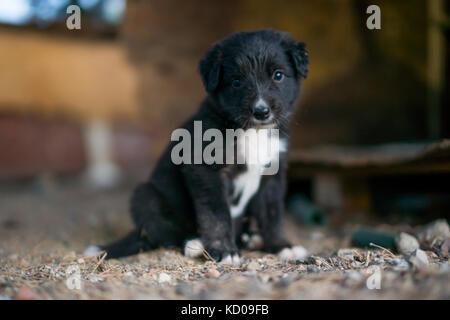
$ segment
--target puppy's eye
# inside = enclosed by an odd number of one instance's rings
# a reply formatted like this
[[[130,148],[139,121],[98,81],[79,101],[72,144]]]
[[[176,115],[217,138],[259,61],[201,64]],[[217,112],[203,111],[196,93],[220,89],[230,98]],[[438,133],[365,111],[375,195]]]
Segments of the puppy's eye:
[[[241,81],[239,79],[236,79],[232,80],[232,87],[235,88],[239,88],[241,85]]]
[[[280,71],[275,71],[272,77],[275,82],[281,82],[284,78],[284,74]]]

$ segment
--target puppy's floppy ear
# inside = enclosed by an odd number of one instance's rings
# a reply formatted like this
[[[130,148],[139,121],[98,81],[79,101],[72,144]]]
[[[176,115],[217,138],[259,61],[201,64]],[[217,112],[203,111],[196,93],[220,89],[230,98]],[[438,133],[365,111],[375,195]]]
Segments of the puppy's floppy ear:
[[[297,42],[293,41],[288,44],[288,46],[287,51],[291,58],[296,70],[297,74],[305,78],[307,77],[308,73],[309,56],[307,51],[306,48],[306,44],[302,42]]]
[[[221,59],[221,52],[219,46],[217,44],[210,48],[200,62],[199,67],[199,71],[204,85],[207,92],[210,93],[214,92],[218,85],[219,85],[221,68],[220,57]]]

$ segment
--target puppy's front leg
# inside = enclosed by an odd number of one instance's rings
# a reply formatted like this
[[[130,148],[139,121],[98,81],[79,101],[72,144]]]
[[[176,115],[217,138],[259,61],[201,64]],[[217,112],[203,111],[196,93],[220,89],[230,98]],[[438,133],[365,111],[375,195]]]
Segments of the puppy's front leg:
[[[255,196],[250,204],[250,214],[257,219],[259,230],[263,238],[265,251],[273,253],[277,253],[282,260],[289,260],[291,261],[304,258],[307,253],[303,247],[299,246],[292,246],[289,241],[285,239],[283,226],[285,209],[284,206],[285,184],[285,177],[283,171],[274,176],[266,176],[265,179],[267,179],[259,192]]]
[[[223,182],[219,171],[207,166],[200,165],[196,166],[187,166],[183,171],[187,186],[194,202],[198,227],[202,243],[207,252],[216,260],[224,263],[236,265],[240,265],[239,253],[235,241],[232,221]]]

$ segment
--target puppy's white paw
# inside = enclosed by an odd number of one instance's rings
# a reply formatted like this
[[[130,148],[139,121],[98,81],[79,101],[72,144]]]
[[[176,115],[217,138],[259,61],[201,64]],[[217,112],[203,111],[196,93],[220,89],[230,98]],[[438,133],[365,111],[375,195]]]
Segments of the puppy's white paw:
[[[241,263],[240,258],[238,254],[234,254],[236,255],[233,255],[232,259],[232,263],[233,267],[239,267]]]
[[[241,236],[241,239],[242,241],[245,245],[247,249],[254,250],[258,250],[263,248],[263,243],[264,245],[263,238],[258,234],[252,234],[250,237],[247,233],[243,233]]]
[[[194,239],[187,241],[184,248],[184,255],[188,257],[194,258],[202,256],[204,249],[204,247],[200,239]]]
[[[258,250],[263,248],[264,244],[263,238],[258,234],[253,234],[250,238],[248,244],[248,248],[252,250]]]
[[[308,254],[307,250],[303,247],[299,245],[298,246],[294,246],[289,248],[285,248],[278,253],[279,260],[280,259],[286,261],[294,261],[300,259],[304,259],[307,255]]]
[[[223,257],[221,261],[220,262],[221,264],[225,264],[230,265],[232,264],[232,259],[231,255],[226,255],[228,256]]]
[[[97,246],[89,246],[83,253],[84,256],[93,256],[97,255],[97,253],[101,251],[101,248]]]
[[[239,267],[241,263],[240,258],[238,254],[236,254],[232,256],[230,255],[225,256],[220,262],[222,264],[231,265],[234,267]]]

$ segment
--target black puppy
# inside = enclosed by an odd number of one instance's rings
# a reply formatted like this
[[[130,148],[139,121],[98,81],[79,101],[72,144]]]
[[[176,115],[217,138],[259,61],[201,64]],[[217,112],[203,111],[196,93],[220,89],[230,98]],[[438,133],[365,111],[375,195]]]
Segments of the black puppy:
[[[232,141],[233,159],[243,152],[243,141],[250,141],[250,145],[246,145],[245,152],[252,152],[259,147],[257,140],[245,140],[251,130],[266,130],[265,139],[272,147],[264,163],[234,162],[223,161],[207,164],[198,160],[199,151],[192,147],[192,156],[186,153],[182,155],[184,159],[193,160],[174,164],[173,152],[178,141],[172,141],[156,166],[148,182],[138,186],[131,199],[131,213],[137,229],[123,239],[106,246],[88,248],[85,254],[91,254],[99,250],[106,250],[108,258],[116,258],[163,246],[185,246],[185,254],[189,256],[200,256],[204,248],[215,260],[236,265],[240,263],[238,246],[241,242],[242,234],[248,230],[248,221],[255,220],[263,242],[263,250],[278,253],[282,259],[291,260],[302,258],[307,252],[300,246],[292,247],[283,234],[284,197],[286,185],[286,153],[289,142],[288,126],[299,97],[302,77],[306,78],[308,71],[308,57],[304,43],[294,41],[288,34],[270,30],[236,33],[212,46],[200,62],[200,73],[208,95],[195,115],[182,126],[188,133],[195,134],[195,122],[201,121],[202,130],[214,129],[226,136],[227,129],[239,130],[242,134],[234,136]],[[266,167],[275,163],[278,170],[270,174],[265,174]],[[230,155],[230,150],[225,148],[223,159]],[[277,129],[277,135],[272,135],[273,129]]]

